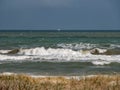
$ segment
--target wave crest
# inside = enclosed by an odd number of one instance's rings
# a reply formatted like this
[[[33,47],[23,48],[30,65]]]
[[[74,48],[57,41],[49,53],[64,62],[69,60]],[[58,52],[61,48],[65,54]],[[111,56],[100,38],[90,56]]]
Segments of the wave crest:
[[[56,48],[58,49],[51,48],[45,49],[44,47],[40,47],[40,49],[38,46],[37,48],[25,49],[22,50],[22,48],[18,54],[31,55],[39,55],[44,56],[42,55],[50,56],[54,55],[53,56],[59,55],[62,56],[66,56],[70,55],[75,56],[81,56],[86,55],[84,56],[89,55],[90,55],[90,52],[88,51],[84,51],[82,50],[76,51],[69,49],[64,49]]]
[[[75,44],[77,43],[67,44],[61,43],[63,44],[57,44],[57,47],[60,47],[66,49],[71,49],[75,50],[88,49],[96,48],[98,45],[97,44],[83,43]]]
[[[97,52],[100,54],[91,54],[94,50],[94,49],[90,50],[80,50],[76,51],[71,49],[56,48],[49,48],[47,49],[43,47],[35,47],[37,48],[23,49],[19,49],[17,53],[15,54],[0,54],[0,61],[26,61],[26,60],[33,61],[41,61],[56,62],[91,62],[95,65],[99,65],[110,64],[112,62],[116,62],[120,63],[120,55],[105,55],[104,53],[108,52],[106,51],[108,50],[104,49],[95,48],[95,50],[99,50]],[[5,50],[7,51],[2,51],[5,52],[12,52],[9,50]]]

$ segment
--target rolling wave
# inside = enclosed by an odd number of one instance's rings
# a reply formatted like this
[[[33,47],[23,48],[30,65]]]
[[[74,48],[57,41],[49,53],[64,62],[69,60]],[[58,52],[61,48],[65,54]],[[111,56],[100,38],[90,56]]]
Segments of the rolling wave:
[[[77,44],[79,43],[74,43],[68,44],[60,43],[62,44],[57,44],[57,46],[65,49],[70,49],[77,50],[86,49],[90,49],[98,47],[98,45],[96,44],[85,43],[81,43]]]
[[[104,44],[105,43],[101,44],[94,44],[88,43],[84,43],[80,42],[82,43],[73,43],[67,44],[65,43],[57,44],[57,47],[60,47],[66,49],[71,49],[76,50],[87,49],[100,48],[114,49],[117,48],[117,49],[120,48],[120,44],[112,44],[108,43]]]
[[[57,62],[91,62],[95,65],[99,65],[110,64],[110,63],[115,62],[120,63],[120,54],[118,49],[117,54],[116,51],[104,49],[96,48],[89,50],[80,50],[76,51],[71,49],[56,48],[49,48],[47,49],[43,47],[35,47],[37,48],[23,49],[6,50],[0,50],[0,61],[28,61],[26,60],[31,61],[40,61]]]

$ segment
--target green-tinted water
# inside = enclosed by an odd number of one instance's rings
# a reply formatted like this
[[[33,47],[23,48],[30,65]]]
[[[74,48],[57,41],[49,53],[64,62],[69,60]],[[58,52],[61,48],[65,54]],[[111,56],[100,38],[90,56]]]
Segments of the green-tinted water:
[[[104,73],[111,73],[115,72],[119,73],[120,71],[119,67],[120,63],[120,55],[93,55],[89,53],[83,52],[82,54],[81,50],[93,50],[97,48],[98,49],[102,50],[103,53],[103,49],[108,50],[115,50],[119,51],[120,49],[120,32],[0,32],[0,60],[0,72],[8,72],[23,73],[27,73],[41,75],[81,75],[85,74]],[[15,49],[19,49],[20,51],[14,54],[7,54],[8,51],[14,50]]]

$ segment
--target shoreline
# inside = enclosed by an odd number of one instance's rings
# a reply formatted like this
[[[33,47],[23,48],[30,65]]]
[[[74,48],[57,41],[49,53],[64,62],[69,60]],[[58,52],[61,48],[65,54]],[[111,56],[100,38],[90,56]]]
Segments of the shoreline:
[[[116,73],[106,74],[100,74],[102,73],[98,74],[100,73],[96,74],[98,73],[94,74],[88,74],[84,75],[86,74],[80,75],[36,75],[24,73],[16,73],[6,72],[2,72],[4,73],[0,73],[0,76],[10,76],[15,75],[13,76],[23,75],[28,76],[32,78],[57,78],[62,77],[66,79],[78,79],[79,80],[85,78],[90,78],[100,76],[108,77],[109,76],[120,76],[120,73]]]
[[[59,76],[55,75],[35,75],[23,73],[14,73],[6,72],[2,72],[4,73],[0,73],[0,76],[10,76],[15,75],[15,76],[19,75],[23,75],[28,76],[32,78],[57,78],[62,77],[66,79],[71,79],[71,78],[80,80],[78,79],[82,78],[80,79],[87,77],[94,77],[99,75],[95,74],[97,75],[78,75],[80,76],[76,75],[78,76],[73,75],[75,76],[62,75],[57,75]],[[106,76],[108,75],[103,75]]]

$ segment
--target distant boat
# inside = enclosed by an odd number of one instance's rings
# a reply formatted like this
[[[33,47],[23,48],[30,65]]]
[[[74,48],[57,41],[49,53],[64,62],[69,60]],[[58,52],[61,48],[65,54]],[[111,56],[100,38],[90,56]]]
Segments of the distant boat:
[[[57,28],[57,31],[61,31],[60,27],[58,30]]]

